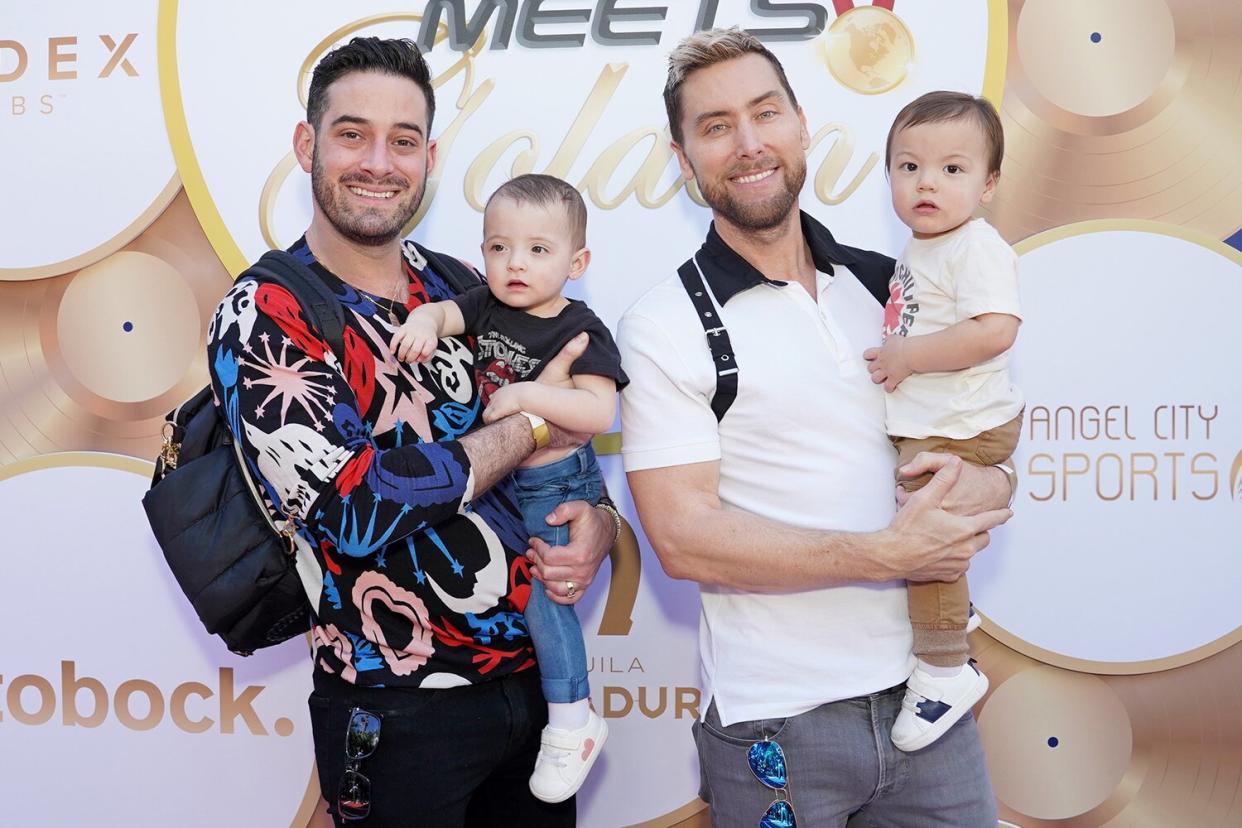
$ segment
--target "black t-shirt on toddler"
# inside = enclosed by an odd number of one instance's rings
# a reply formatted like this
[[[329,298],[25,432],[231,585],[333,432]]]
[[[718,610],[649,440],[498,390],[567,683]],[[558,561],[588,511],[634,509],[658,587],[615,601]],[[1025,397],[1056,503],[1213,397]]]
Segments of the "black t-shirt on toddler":
[[[496,299],[485,284],[453,298],[463,315],[466,333],[475,337],[475,368],[482,404],[486,406],[495,390],[512,382],[533,380],[538,377],[547,361],[556,355],[570,339],[584,331],[590,336],[586,351],[572,364],[570,375],[591,374],[605,376],[616,380],[618,392],[629,382],[621,367],[619,351],[607,326],[582,301],[569,299],[566,307],[554,317],[544,318],[511,308]]]

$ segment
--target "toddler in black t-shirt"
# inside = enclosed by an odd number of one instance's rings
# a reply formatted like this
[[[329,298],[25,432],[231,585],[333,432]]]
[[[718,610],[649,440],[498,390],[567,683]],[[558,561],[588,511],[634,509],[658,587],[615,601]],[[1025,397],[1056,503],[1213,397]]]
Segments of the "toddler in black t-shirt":
[[[393,353],[406,362],[429,361],[441,337],[469,334],[475,337],[475,367],[486,423],[520,412],[544,418],[569,431],[593,434],[606,430],[614,421],[616,392],[628,382],[620,365],[619,352],[608,329],[584,303],[561,296],[565,283],[584,274],[591,257],[585,244],[586,206],[577,190],[560,179],[544,175],[522,175],[499,187],[485,206],[483,252],[487,283],[449,301],[430,303],[414,309],[392,340]],[[607,737],[606,723],[589,707],[585,648],[573,606],[554,603],[536,581],[524,613],[538,658],[549,718],[530,785],[535,796],[547,802],[560,802],[578,791]],[[528,531],[554,546],[569,541],[565,526],[548,526],[544,518],[561,503],[573,500],[600,501],[601,475],[589,442],[578,449],[538,449],[514,473],[515,488]],[[572,389],[532,382],[545,366],[571,339],[585,332],[590,343],[570,369]]]

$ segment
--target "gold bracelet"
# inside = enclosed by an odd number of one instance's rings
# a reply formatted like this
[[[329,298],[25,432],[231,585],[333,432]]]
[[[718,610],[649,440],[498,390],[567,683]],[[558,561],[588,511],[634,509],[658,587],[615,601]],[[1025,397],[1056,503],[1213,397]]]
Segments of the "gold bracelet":
[[[612,501],[605,496],[596,503],[594,507],[602,509],[609,513],[613,519],[614,523],[614,538],[612,543],[614,546],[620,537],[622,529],[622,519],[618,511]]]
[[[524,411],[517,412],[525,417],[530,423],[536,451],[543,449],[549,444],[551,436],[549,427],[543,417]]]

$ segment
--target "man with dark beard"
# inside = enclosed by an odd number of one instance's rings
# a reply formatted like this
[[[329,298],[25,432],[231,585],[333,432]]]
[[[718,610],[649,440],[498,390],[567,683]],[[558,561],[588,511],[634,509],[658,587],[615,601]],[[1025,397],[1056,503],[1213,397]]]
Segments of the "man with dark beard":
[[[276,284],[241,278],[225,298],[212,321],[208,344],[213,390],[253,475],[260,481],[276,519],[291,518],[299,538],[299,571],[316,614],[311,720],[321,789],[338,824],[367,817],[371,825],[574,825],[575,803],[547,805],[527,789],[547,711],[521,613],[532,587],[527,538],[509,474],[538,447],[579,445],[584,439],[522,412],[475,430],[480,413],[469,346],[459,338],[445,338],[428,365],[405,365],[390,354],[390,340],[412,307],[450,298],[463,287],[465,269],[429,263],[446,260],[399,236],[419,207],[435,158],[434,99],[428,68],[412,41],[357,38],[324,56],[311,77],[306,119],[294,131],[294,154],[312,179],[313,217],[307,232],[289,250],[332,290],[344,310],[343,353],[335,354],[292,295]],[[580,598],[614,539],[615,512],[576,501],[557,507],[548,522],[570,527],[571,544],[554,550],[534,539],[532,561],[553,600],[571,604]],[[540,380],[568,383],[568,368],[584,343],[570,344],[547,367]]]
[[[622,394],[623,448],[630,487],[646,532],[668,575],[702,584],[700,643],[706,706],[694,728],[703,786],[714,826],[902,826],[995,826],[996,810],[974,721],[966,716],[934,745],[910,755],[894,749],[889,736],[913,662],[904,580],[955,580],[988,540],[988,530],[1009,518],[1010,479],[1001,469],[972,466],[945,455],[920,455],[904,472],[936,471],[934,480],[895,512],[892,471],[895,455],[885,431],[885,397],[864,366],[863,351],[879,342],[893,259],[839,244],[827,229],[797,207],[810,143],[805,117],[778,60],[750,34],[734,29],[700,32],[681,43],[671,55],[665,98],[675,153],[685,179],[696,181],[714,216],[704,246],[672,276],[638,300],[621,321],[618,339],[631,383]]]

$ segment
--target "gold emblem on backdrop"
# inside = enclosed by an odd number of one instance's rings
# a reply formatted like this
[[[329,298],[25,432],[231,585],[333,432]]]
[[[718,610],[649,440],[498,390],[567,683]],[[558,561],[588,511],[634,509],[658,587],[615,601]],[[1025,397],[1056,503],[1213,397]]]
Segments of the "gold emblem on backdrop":
[[[1232,235],[1242,222],[1242,65],[1242,3],[1185,0],[1097,0],[1088,4],[1053,0],[1009,0],[1009,55],[1002,111],[1007,150],[999,190],[987,213],[989,219],[1011,243],[1059,225],[1100,218],[1148,219],[1190,227],[1220,240]]]
[[[204,235],[184,193],[179,193],[159,218],[124,248],[78,271],[36,281],[0,284],[0,465],[34,455],[77,450],[112,452],[150,460],[158,451],[164,415],[207,382],[204,337],[211,312],[231,282]]]
[[[895,88],[906,79],[915,57],[913,38],[905,24],[893,11],[878,5],[854,7],[836,17],[817,44],[818,53],[831,73],[842,85],[861,94],[880,94]]]

